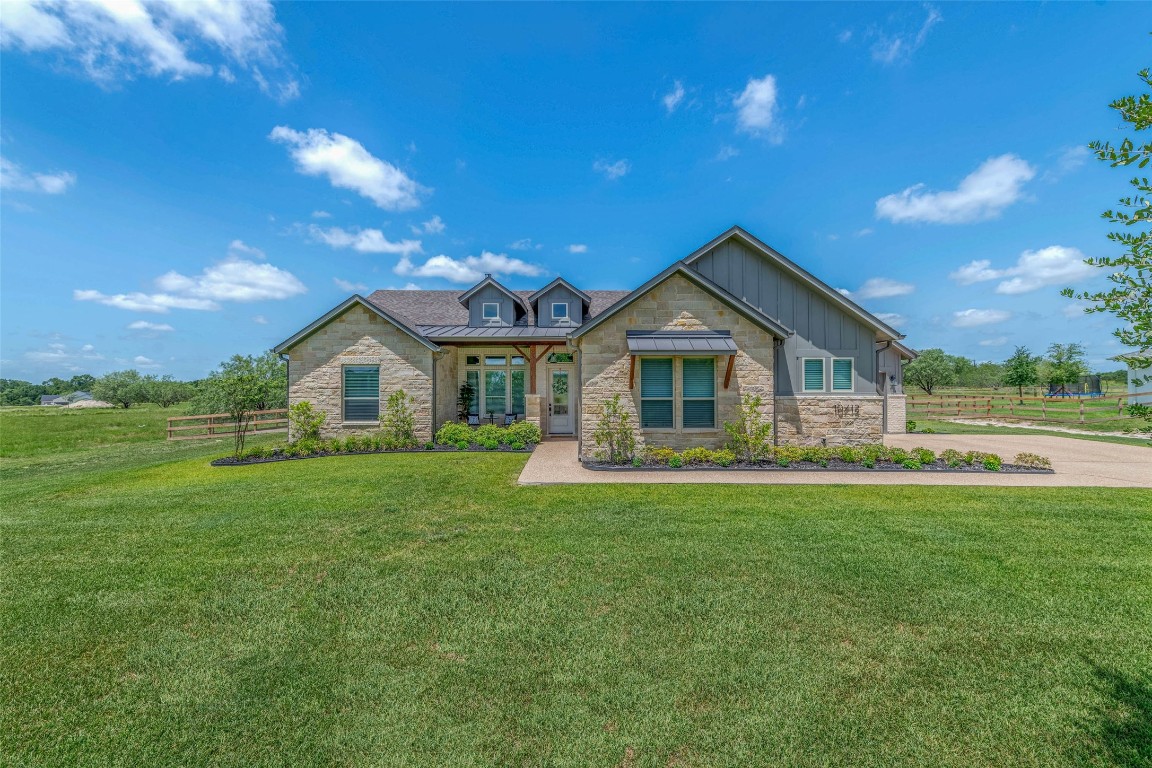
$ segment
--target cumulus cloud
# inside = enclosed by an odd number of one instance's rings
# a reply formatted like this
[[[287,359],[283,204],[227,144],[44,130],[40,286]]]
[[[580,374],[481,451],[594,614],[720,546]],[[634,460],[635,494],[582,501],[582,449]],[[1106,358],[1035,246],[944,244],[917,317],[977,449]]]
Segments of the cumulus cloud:
[[[216,75],[226,82],[235,81],[234,68],[248,72],[263,91],[284,102],[300,94],[282,47],[283,30],[275,20],[275,11],[270,0],[201,0],[193,3],[176,0],[116,0],[112,2],[55,2],[51,0],[17,0],[5,3],[0,18],[0,47],[34,53],[50,53],[75,64],[91,79],[106,86],[143,75],[175,80]]]
[[[165,323],[155,323],[143,320],[139,320],[131,323],[126,327],[130,330],[142,331],[154,333],[169,332],[174,330],[173,326]]]
[[[841,293],[854,299],[862,300],[893,297],[907,295],[915,291],[915,285],[881,277],[867,279],[856,291],[840,290]]]
[[[137,367],[142,368],[156,368],[161,367],[161,364],[143,355],[137,355],[132,359],[132,363]]]
[[[574,254],[582,254],[587,253],[589,247],[585,244],[570,244],[567,248],[568,252]]]
[[[334,276],[333,281],[336,286],[342,290],[348,292],[359,293],[367,290],[368,286],[362,283],[345,280]]]
[[[469,284],[477,282],[486,274],[501,275],[514,275],[534,277],[545,273],[541,267],[507,255],[483,251],[480,256],[469,256],[462,259],[456,259],[443,255],[433,256],[421,265],[414,265],[407,257],[403,257],[394,269],[395,273],[402,276],[441,278],[452,282]]]
[[[978,344],[985,347],[994,347],[1003,346],[1007,344],[1009,340],[1007,336],[1000,336],[992,338],[984,339],[979,341]]]
[[[332,217],[332,214],[327,211],[321,210],[316,210],[311,213],[311,217],[315,219],[327,219]]]
[[[780,135],[776,128],[777,98],[777,83],[774,75],[769,74],[760,79],[750,78],[743,91],[733,99],[733,104],[737,110],[737,123],[740,130],[755,135],[767,135],[775,141],[780,141]]]
[[[975,327],[1003,322],[1011,317],[1011,313],[1003,310],[987,309],[967,309],[953,313],[953,326],[959,328]]]
[[[871,49],[872,59],[886,65],[896,64],[908,61],[914,53],[923,46],[931,29],[942,20],[941,12],[929,5],[924,5],[926,17],[916,30],[907,29],[897,32],[891,32],[879,30],[873,32],[875,39]]]
[[[604,175],[608,180],[614,180],[622,177],[630,172],[631,168],[630,160],[624,159],[613,161],[602,159],[597,159],[593,165],[593,170]]]
[[[264,315],[258,314],[251,318],[253,322],[257,324],[264,325],[268,324],[268,320]]]
[[[63,342],[56,341],[48,344],[44,349],[28,351],[24,354],[24,358],[30,362],[52,366],[53,369],[74,372],[87,368],[92,362],[104,360],[104,356],[98,353],[92,344],[85,344],[78,348],[74,348]]]
[[[662,97],[663,104],[668,114],[672,114],[680,105],[685,98],[686,92],[681,81],[676,80],[671,90]]]
[[[446,226],[439,215],[435,215],[430,219],[418,225],[413,225],[410,228],[414,234],[439,234],[445,232]]]
[[[306,286],[292,274],[267,263],[259,263],[236,257],[232,252],[227,258],[205,269],[199,275],[187,276],[172,270],[153,281],[158,291],[154,293],[140,292],[109,294],[90,289],[77,289],[72,293],[76,301],[89,301],[125,310],[165,314],[174,309],[209,311],[219,309],[222,301],[245,302],[288,298],[306,292]]]
[[[74,173],[62,171],[48,172],[25,172],[19,165],[0,156],[0,189],[7,189],[15,191],[25,191],[56,195],[61,194],[76,183],[76,177]]]
[[[285,126],[276,126],[270,134],[269,139],[288,146],[299,173],[314,176],[326,176],[334,187],[352,190],[369,199],[384,210],[401,211],[419,207],[421,196],[431,191],[418,184],[399,168],[372,155],[363,145],[347,136],[322,129],[311,129],[301,132]]]
[[[975,260],[950,273],[949,277],[961,285],[965,285],[994,280],[1002,280],[995,288],[995,293],[1012,295],[1030,292],[1046,286],[1066,285],[1094,274],[1095,268],[1085,263],[1086,256],[1076,248],[1054,245],[1036,251],[1028,250],[1022,252],[1015,265],[1001,269],[993,268],[989,259]]]
[[[260,259],[266,259],[266,255],[264,251],[258,248],[248,245],[241,240],[235,239],[229,245],[228,250],[229,256],[235,258],[250,257]]]
[[[381,253],[408,256],[422,252],[422,241],[405,239],[398,241],[389,241],[379,229],[356,229],[348,230],[338,227],[323,228],[313,224],[307,228],[312,241],[324,243],[334,248],[349,248],[362,253]]]
[[[917,184],[898,193],[883,197],[876,202],[875,210],[877,218],[887,219],[895,223],[921,222],[950,224],[974,222],[995,218],[1006,208],[1017,202],[1023,195],[1023,185],[1036,175],[1035,168],[1012,153],[990,158],[962,180],[956,189],[937,192],[927,190],[924,184]]]
[[[907,322],[906,316],[896,313],[876,313],[876,317],[890,326],[897,327],[904,326]]]
[[[515,250],[539,250],[543,248],[543,245],[539,243],[535,243],[531,238],[522,238],[510,244],[508,248]]]

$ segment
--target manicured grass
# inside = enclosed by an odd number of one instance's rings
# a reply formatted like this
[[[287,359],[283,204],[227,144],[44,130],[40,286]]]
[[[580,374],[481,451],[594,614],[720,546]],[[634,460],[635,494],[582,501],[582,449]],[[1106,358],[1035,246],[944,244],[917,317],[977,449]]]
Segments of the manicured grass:
[[[1148,765],[1152,758],[1152,494],[1139,490],[793,486],[516,486],[522,454],[392,454],[226,468],[206,466],[226,445],[131,443],[72,455],[0,460],[0,763],[15,765],[844,765]]]
[[[932,429],[935,433],[946,434],[1002,434],[1006,435],[1029,434],[1061,437],[1117,444],[1142,446],[1152,448],[1152,440],[1145,438],[1116,436],[1112,435],[1093,435],[1046,430],[1042,428],[1011,427],[977,424],[961,421],[947,421],[915,419],[917,432],[922,432],[926,429]]]
[[[152,405],[140,405],[125,409],[79,409],[27,406],[0,408],[0,456],[9,457],[55,454],[97,446],[158,440],[166,437],[167,417],[184,415],[180,405],[165,409]]]

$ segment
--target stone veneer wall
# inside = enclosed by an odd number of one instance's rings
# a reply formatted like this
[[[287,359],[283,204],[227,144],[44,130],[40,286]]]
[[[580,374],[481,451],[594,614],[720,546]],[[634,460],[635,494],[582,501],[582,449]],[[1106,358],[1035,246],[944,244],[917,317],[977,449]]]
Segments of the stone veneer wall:
[[[779,444],[817,446],[825,444],[831,446],[879,442],[882,437],[883,415],[883,399],[878,396],[856,396],[822,394],[805,396],[778,396],[776,400],[776,439]]]
[[[633,416],[632,424],[637,427],[637,444],[670,447],[678,450],[699,446],[717,448],[725,442],[722,422],[735,419],[742,394],[759,395],[763,400],[762,411],[767,421],[772,419],[774,337],[715,299],[682,276],[674,275],[578,340],[582,399],[579,412],[580,458],[592,458],[595,451],[592,436],[604,402],[616,394],[621,395],[621,405]],[[730,388],[722,388],[727,356],[716,357],[716,428],[708,430],[639,430],[640,365],[637,361],[635,388],[629,391],[629,357],[626,334],[630,330],[730,330],[738,348]],[[674,423],[681,424],[681,406],[677,398]],[[675,380],[679,392],[680,366],[677,358]]]
[[[888,434],[905,434],[907,430],[906,395],[889,394],[887,397],[887,420],[885,431]]]
[[[462,382],[459,377],[460,348],[444,346],[442,352],[437,355],[436,362],[436,411],[434,421],[434,425],[436,429],[448,422],[457,421],[458,411],[459,389]]]
[[[342,420],[342,366],[347,365],[380,365],[380,403],[382,412],[389,395],[401,388],[414,399],[416,434],[421,441],[431,440],[433,415],[433,353],[425,346],[384,319],[360,306],[355,305],[295,345],[289,352],[289,404],[306,400],[328,415],[321,436],[331,437],[374,432],[379,429],[379,424],[357,423],[344,424]]]

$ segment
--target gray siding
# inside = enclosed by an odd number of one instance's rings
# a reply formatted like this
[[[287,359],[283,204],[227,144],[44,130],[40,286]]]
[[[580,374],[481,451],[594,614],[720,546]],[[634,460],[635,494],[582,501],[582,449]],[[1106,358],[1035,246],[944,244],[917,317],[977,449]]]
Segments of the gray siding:
[[[482,327],[487,325],[482,313],[484,303],[498,303],[500,307],[500,317],[503,325],[513,325],[515,321],[515,308],[512,300],[502,291],[491,285],[487,285],[480,289],[468,299],[469,319],[469,325]]]
[[[779,395],[802,394],[802,359],[808,357],[845,357],[854,359],[854,387],[852,393],[838,392],[834,394],[876,395],[875,331],[833,304],[828,298],[737,241],[729,239],[693,262],[690,267],[795,331],[776,352],[776,388]],[[831,362],[826,362],[826,389],[830,390]]]
[[[570,325],[578,325],[582,323],[584,311],[582,299],[564,285],[557,285],[539,298],[536,306],[537,326],[542,327],[552,327],[558,325],[567,325],[563,323],[555,323],[552,319],[552,303],[568,303],[569,318],[571,321]]]
[[[904,392],[903,385],[903,372],[902,357],[896,349],[890,346],[879,351],[879,370],[888,380],[886,386],[882,391],[893,394],[900,394]],[[882,342],[876,346],[883,346]],[[895,381],[890,377],[895,377]]]

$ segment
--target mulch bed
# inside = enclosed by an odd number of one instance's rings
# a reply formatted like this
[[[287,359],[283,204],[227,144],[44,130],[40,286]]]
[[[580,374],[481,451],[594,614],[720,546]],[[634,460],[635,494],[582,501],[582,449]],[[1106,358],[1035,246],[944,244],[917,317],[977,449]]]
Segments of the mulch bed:
[[[999,471],[989,470],[978,464],[968,465],[963,463],[957,467],[950,467],[941,459],[916,469],[889,462],[878,462],[871,468],[837,459],[830,459],[827,466],[807,461],[794,462],[787,466],[781,466],[774,462],[746,463],[735,463],[727,468],[712,464],[702,465],[691,465],[675,468],[662,464],[644,464],[640,466],[607,464],[602,462],[583,461],[584,468],[601,471],[667,471],[671,472],[712,471],[747,471],[751,470],[787,472],[796,471],[840,471],[917,473],[922,472],[1018,474],[1054,474],[1054,470],[1036,468],[1004,463]]]
[[[430,448],[360,451],[347,451],[335,452],[323,451],[302,456],[289,455],[281,453],[268,457],[237,459],[231,456],[213,460],[210,466],[240,466],[296,460],[372,454],[400,454],[469,453],[531,453],[535,446],[531,445],[523,449],[513,449],[507,446],[502,445],[495,449],[488,449],[476,446],[463,450],[450,446],[437,446]]]

